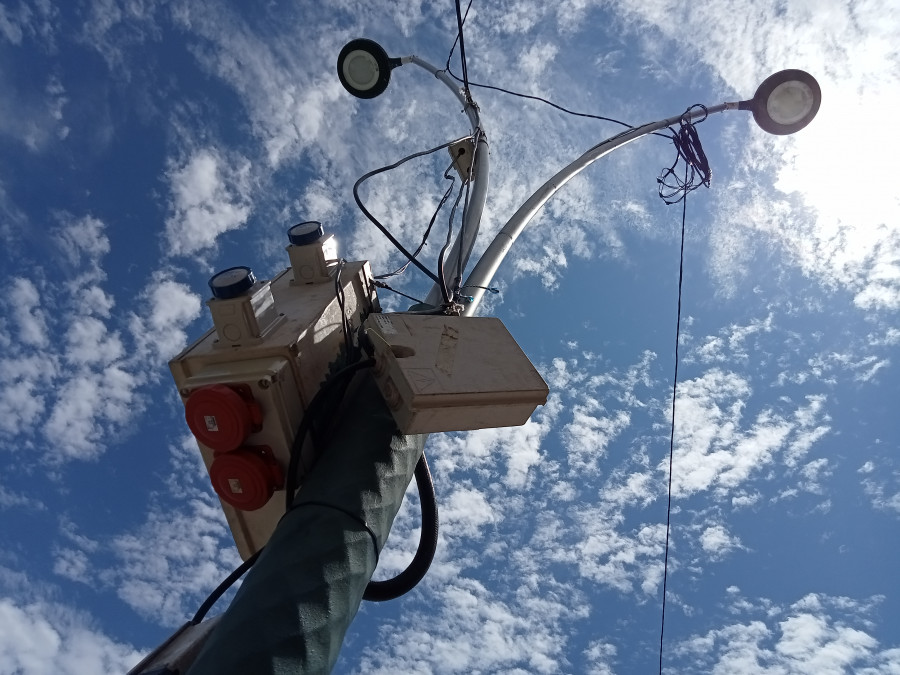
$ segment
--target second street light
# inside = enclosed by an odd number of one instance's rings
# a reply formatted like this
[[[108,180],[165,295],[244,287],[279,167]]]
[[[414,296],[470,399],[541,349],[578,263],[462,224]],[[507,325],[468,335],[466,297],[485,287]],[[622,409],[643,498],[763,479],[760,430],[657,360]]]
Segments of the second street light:
[[[734,110],[751,111],[756,122],[764,131],[778,135],[792,134],[806,127],[818,112],[821,102],[821,90],[814,77],[802,70],[791,69],[778,72],[765,79],[751,99],[692,109],[685,113],[632,128],[599,143],[558,172],[525,201],[494,238],[466,280],[465,286],[472,288],[472,301],[465,307],[464,314],[468,316],[475,313],[481,298],[516,239],[548,200],[571,179],[600,158],[631,142],[682,121],[690,121],[710,114]]]

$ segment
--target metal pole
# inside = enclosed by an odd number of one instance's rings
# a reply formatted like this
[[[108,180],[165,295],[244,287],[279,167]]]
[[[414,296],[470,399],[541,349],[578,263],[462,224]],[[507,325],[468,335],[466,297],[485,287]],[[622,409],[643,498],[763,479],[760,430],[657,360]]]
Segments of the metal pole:
[[[396,425],[372,377],[366,373],[359,389],[349,396],[345,407],[339,414],[349,422],[339,427],[297,496],[294,507],[284,516],[255,564],[186,675],[259,675],[329,673],[337,660],[345,633],[355,615],[422,451],[426,436],[395,436]]]
[[[476,240],[486,199],[489,182],[489,148],[482,129],[478,109],[474,102],[467,98],[456,82],[445,72],[416,56],[401,57],[401,63],[412,63],[426,70],[451,89],[463,106],[463,110],[469,118],[474,136],[480,129],[472,172],[474,176],[469,207],[463,220],[462,237],[458,237],[449,251],[444,264],[445,269],[451,270],[456,269],[462,255],[461,266],[464,272]],[[443,297],[439,286],[434,284],[425,299],[425,304],[440,305]]]
[[[473,299],[465,308],[463,316],[474,316],[485,291],[484,287],[488,286],[516,239],[548,200],[571,179],[591,164],[607,154],[626,144],[685,119],[693,120],[706,114],[738,109],[738,103],[734,102],[695,110],[625,131],[598,144],[558,172],[526,200],[495,237],[464,283]]]

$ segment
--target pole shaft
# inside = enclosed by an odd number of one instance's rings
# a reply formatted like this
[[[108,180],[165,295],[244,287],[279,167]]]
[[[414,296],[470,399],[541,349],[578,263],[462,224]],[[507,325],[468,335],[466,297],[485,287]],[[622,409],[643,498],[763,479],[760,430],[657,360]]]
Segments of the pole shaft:
[[[379,551],[383,547],[423,449],[426,436],[396,436],[396,425],[371,376],[367,374],[340,414],[344,420],[298,494],[291,512],[285,515],[187,675],[257,675],[329,673],[336,662],[345,633],[355,615],[377,562],[373,534]]]
[[[464,272],[477,237],[483,210],[485,205],[489,181],[489,148],[483,133],[478,138],[473,169],[474,178],[472,188],[471,201],[464,217],[462,232],[463,236],[456,239],[448,254],[444,264],[445,270],[456,270],[462,255],[462,268]],[[482,127],[477,106],[469,99],[447,72],[414,55],[401,58],[402,63],[411,63],[425,69],[450,89],[458,99],[469,119],[473,135]],[[439,284],[434,284],[424,300],[426,304],[438,305],[444,300]]]

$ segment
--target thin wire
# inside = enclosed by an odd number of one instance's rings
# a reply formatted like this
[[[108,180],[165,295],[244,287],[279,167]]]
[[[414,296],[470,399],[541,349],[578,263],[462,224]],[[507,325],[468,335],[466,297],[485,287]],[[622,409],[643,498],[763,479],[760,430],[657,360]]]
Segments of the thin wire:
[[[208,612],[223,594],[242,576],[254,565],[264,548],[260,548],[245,561],[234,570],[211,592],[198,609],[190,622],[191,625],[196,625],[201,622]]]
[[[680,122],[680,129],[676,131],[670,128],[673,134],[671,138],[676,148],[676,158],[671,166],[664,169],[657,179],[659,196],[669,205],[677,203],[686,197],[687,193],[703,186],[710,187],[711,170],[694,124],[689,117],[693,108],[700,108],[705,114],[696,123],[704,122],[708,115],[706,107],[697,103],[686,110]],[[682,181],[675,171],[681,161],[685,162],[685,179]]]
[[[460,50],[460,57],[463,79],[463,87],[467,101],[471,101],[471,95],[469,87],[467,64],[465,48],[463,25],[464,22],[461,11],[460,0],[455,0],[455,5],[458,28],[458,39]],[[468,14],[468,7],[466,12]]]
[[[353,194],[357,205],[363,213],[409,261],[436,283],[440,283],[439,278],[418,260],[366,209],[359,195],[359,186],[366,180],[376,175],[396,168],[406,162],[418,157],[433,153],[454,144],[473,138],[469,135],[440,145],[431,149],[414,153],[392,164],[369,172],[360,177],[353,186]]]
[[[449,72],[450,62],[452,58],[456,45],[459,40],[460,35],[462,26],[461,27],[458,22],[458,27],[459,29],[454,41],[447,59],[445,70]],[[462,18],[462,25],[464,25],[468,14],[472,4],[472,0],[469,0],[466,10]]]
[[[395,293],[419,304],[424,304],[424,301],[417,298],[409,295],[398,290],[390,286],[386,283],[376,278],[375,278],[373,282],[375,286]]]
[[[445,303],[451,302],[452,298],[449,287],[447,283],[444,268],[444,256],[446,251],[450,246],[452,239],[453,225],[454,217],[460,201],[463,195],[463,186],[461,185],[448,219],[448,229],[446,241],[439,254],[438,261],[438,272],[443,298]],[[454,279],[454,289],[458,282]]]
[[[629,129],[634,129],[634,126],[622,121],[609,117],[574,111],[564,107],[549,100],[535,95],[524,94],[496,86],[479,83],[468,80],[468,86],[492,90],[522,98],[541,102],[570,115],[605,121],[620,125]],[[455,79],[460,82],[464,82],[450,69],[448,60],[446,71]],[[664,133],[652,132],[652,135],[669,139],[673,138],[669,135]]]
[[[672,483],[674,444],[676,403],[679,357],[680,327],[681,315],[685,232],[687,193],[686,191],[682,201],[683,205],[679,271],[676,333],[675,348],[675,359],[672,400],[669,463],[667,498],[666,529],[664,568],[664,575],[660,640],[659,673],[662,674],[663,666],[663,648],[667,587],[667,579],[670,533],[672,494]],[[685,182],[687,182],[688,167],[685,167]]]
[[[444,177],[451,182],[441,199],[431,218],[420,243],[416,250],[411,254],[415,259],[427,244],[427,240],[439,213],[451,194],[455,180],[455,176],[448,174],[453,165],[452,161],[448,168],[444,173]],[[381,280],[396,276],[403,274],[411,262],[408,262],[392,272],[375,276],[374,279]],[[385,285],[388,290],[393,290]]]
[[[446,60],[445,71],[458,81],[464,84],[466,90],[472,87],[494,90],[510,95],[541,102],[570,115],[606,121],[620,125],[630,129],[636,128],[634,126],[616,119],[598,115],[573,111],[544,98],[532,95],[524,94],[495,86],[472,82],[468,77],[467,71],[463,73],[464,77],[460,78],[451,70],[450,63],[457,43],[460,39],[463,27],[472,4],[472,0],[469,1],[461,22],[458,21],[459,30]],[[653,131],[652,135],[669,138],[666,134]]]

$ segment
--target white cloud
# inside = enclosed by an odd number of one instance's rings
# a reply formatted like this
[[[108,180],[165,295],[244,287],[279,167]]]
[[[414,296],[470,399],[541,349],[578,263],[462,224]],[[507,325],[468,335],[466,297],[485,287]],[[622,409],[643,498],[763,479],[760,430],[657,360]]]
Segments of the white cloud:
[[[63,213],[63,224],[56,232],[59,249],[73,266],[84,265],[92,269],[96,266],[103,257],[110,252],[111,246],[106,231],[106,225],[99,219],[89,215],[79,218],[73,218]]]
[[[857,471],[866,476],[862,481],[863,488],[875,508],[894,513],[900,516],[900,470],[887,463],[880,467],[872,461],[868,461]]]
[[[166,222],[166,240],[169,254],[179,256],[191,256],[212,247],[219,235],[241,227],[245,224],[250,212],[250,162],[241,156],[226,157],[214,148],[202,148],[192,152],[185,160],[171,166],[167,175],[172,193],[171,214]]]
[[[182,285],[167,278],[147,293],[146,312],[132,317],[132,325],[140,328],[132,337],[139,349],[116,328],[117,318],[112,314],[116,299],[102,287],[107,277],[102,262],[111,249],[104,222],[92,216],[75,217],[61,212],[59,227],[53,230],[54,239],[65,262],[59,269],[66,274],[53,283],[20,277],[13,280],[4,304],[8,313],[0,322],[0,342],[7,345],[0,363],[0,376],[4,385],[0,397],[0,432],[16,438],[13,448],[41,448],[37,456],[56,464],[71,459],[94,459],[104,452],[110,439],[122,431],[144,405],[138,391],[159,361],[148,356],[166,356],[182,347],[186,339],[184,328],[199,312],[199,300]],[[41,280],[47,272],[38,267],[34,276]]]
[[[482,492],[472,488],[460,487],[452,491],[442,503],[440,513],[443,527],[455,537],[460,536],[480,539],[482,535],[482,528],[486,525],[495,521],[495,517],[492,508]]]
[[[712,559],[716,560],[720,560],[735,549],[741,548],[741,543],[739,538],[730,535],[723,526],[717,524],[704,529],[699,538],[700,544],[704,551],[711,555]]]
[[[46,510],[45,505],[36,499],[30,497],[25,494],[9,490],[4,485],[0,485],[0,510],[21,507],[39,511]]]
[[[191,616],[208,593],[220,583],[240,562],[218,502],[212,498],[190,500],[187,508],[171,509],[155,509],[150,512],[145,523],[134,533],[117,536],[111,546],[119,564],[100,573],[102,579],[116,588],[118,597],[143,616],[165,626],[173,627],[181,624]]]
[[[118,597],[142,616],[163,626],[174,627],[190,618],[208,594],[241,562],[217,497],[213,493],[193,437],[185,436],[181,444],[170,447],[170,472],[165,481],[166,488],[163,493],[154,495],[144,521],[133,530],[114,536],[109,543],[98,544],[89,540],[77,545],[80,550],[94,553],[95,575],[106,586],[115,589]],[[112,554],[114,562],[96,555],[99,551]]]
[[[559,397],[551,394],[546,404],[538,409],[524,425],[519,426],[477,430],[453,436],[442,435],[431,444],[436,469],[447,471],[474,468],[485,471],[496,463],[495,453],[500,453],[506,459],[506,474],[503,481],[511,489],[522,489],[528,485],[534,468],[541,462],[540,446],[560,413]]]
[[[54,362],[38,355],[33,357],[0,359],[0,377],[3,383],[3,388],[0,392],[0,431],[13,436],[21,433],[30,434],[37,426],[46,407],[47,397],[43,391],[43,387],[52,380],[56,369]]]
[[[348,36],[347,27],[325,26],[299,43],[291,31],[268,30],[260,34],[223,8],[194,5],[176,14],[175,19],[208,41],[193,52],[202,67],[232,86],[244,102],[249,115],[253,133],[264,148],[270,167],[274,168],[283,162],[296,160],[311,146],[337,147],[325,137],[331,134],[341,134],[347,122],[335,112],[335,105],[342,96],[342,88],[333,73],[332,60],[340,48],[340,38]],[[290,27],[301,21],[313,21],[317,12],[313,7],[302,7],[302,14],[294,7],[284,7],[281,26]],[[356,8],[356,18],[364,23],[371,13],[369,26],[382,21],[380,10]],[[396,7],[392,10],[411,21],[414,14]],[[329,69],[323,70],[327,60]]]
[[[575,405],[572,410],[572,420],[563,427],[562,434],[567,451],[570,472],[573,476],[587,473],[597,473],[606,454],[607,448],[630,424],[631,418],[628,412],[620,410],[606,416],[596,401],[587,400],[584,405]],[[593,412],[601,414],[589,414]]]
[[[138,301],[139,311],[131,315],[130,330],[141,354],[149,356],[155,363],[173,357],[187,345],[186,327],[201,315],[201,298],[186,285],[165,277],[161,271],[142,291]]]
[[[3,596],[0,600],[0,671],[7,673],[26,673],[30,675],[82,675],[86,673],[116,675],[129,670],[142,658],[142,654],[129,645],[115,641],[96,628],[95,623],[88,615],[61,604],[44,601],[30,602],[23,605]]]
[[[41,430],[54,451],[47,458],[54,462],[70,459],[93,459],[103,453],[109,435],[123,428],[128,419],[137,412],[136,390],[138,382],[135,376],[117,365],[110,365],[101,370],[83,371],[58,384],[57,397],[48,420]]]
[[[523,587],[517,597],[508,601],[498,597],[480,582],[466,578],[460,578],[436,592],[438,601],[435,610],[425,614],[417,611],[405,613],[394,630],[385,631],[385,639],[363,653],[355,672],[370,674],[407,673],[454,673],[475,672],[558,673],[568,641],[562,622],[585,617],[587,613],[560,584],[548,581],[543,589]],[[427,620],[427,633],[421,626]]]
[[[53,572],[58,575],[74,581],[86,584],[90,583],[91,577],[91,567],[88,557],[85,552],[77,549],[69,548],[64,548],[56,551],[54,558]]]
[[[879,601],[877,597],[868,602],[860,602],[847,598],[810,594],[788,607],[779,607],[765,599],[755,604],[741,597],[735,587],[732,594],[732,614],[746,617],[745,621],[733,623],[687,639],[676,645],[673,650],[679,672],[709,672],[736,675],[767,673],[801,673],[839,675],[848,672],[872,674],[894,672],[900,667],[900,648],[883,648],[869,632],[873,627],[870,617]],[[840,612],[841,619],[831,618],[835,612]]]
[[[23,32],[20,23],[22,19],[20,18],[26,9],[24,5],[20,5],[18,16],[14,14],[4,6],[0,4],[0,31],[7,41],[18,46],[22,42]]]
[[[530,45],[524,49],[519,56],[519,60],[522,68],[528,77],[528,82],[532,84],[541,79],[552,62],[559,50],[556,45],[548,42],[539,42]]]
[[[33,153],[41,153],[51,148],[55,142],[64,140],[69,132],[69,127],[63,122],[63,112],[68,100],[65,90],[56,77],[52,76],[47,80],[42,91],[31,88],[23,88],[17,82],[8,80],[5,72],[0,71],[0,136],[22,144]],[[18,27],[11,23],[0,6],[0,35],[14,35]],[[41,75],[34,74],[35,79]]]
[[[782,453],[786,464],[793,466],[828,430],[822,410],[823,398],[810,396],[805,406],[798,406],[793,421],[770,408],[765,408],[756,415],[747,429],[742,428],[743,411],[752,392],[749,381],[736,373],[712,369],[699,377],[679,384],[676,406],[675,456],[672,483],[673,494],[681,497],[712,488],[718,496],[728,495],[745,481],[775,461],[777,454]]]
[[[46,311],[41,308],[41,300],[39,291],[33,282],[24,278],[14,278],[11,287],[5,298],[5,303],[10,309],[18,328],[18,338],[23,344],[36,347],[45,347],[48,343]]]

